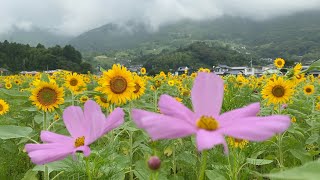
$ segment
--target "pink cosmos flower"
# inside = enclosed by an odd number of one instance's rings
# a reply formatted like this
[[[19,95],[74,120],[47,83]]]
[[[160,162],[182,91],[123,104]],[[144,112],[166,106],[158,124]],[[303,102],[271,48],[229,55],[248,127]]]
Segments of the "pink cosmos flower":
[[[93,101],[88,99],[84,106],[84,113],[80,107],[76,106],[70,106],[66,108],[63,114],[63,118],[65,125],[71,136],[71,137],[66,136],[47,131],[42,131],[40,137],[44,144],[26,144],[25,148],[27,152],[33,163],[38,164],[44,164],[55,161],[63,159],[69,155],[74,155],[78,151],[82,151],[86,157],[90,155],[90,150],[89,145],[95,141],[109,131],[121,125],[124,121],[124,113],[121,108],[117,108],[106,118],[102,112],[100,106]]]
[[[219,76],[212,73],[198,73],[192,89],[191,96],[193,107],[193,112],[189,109],[169,95],[161,95],[159,102],[159,107],[161,114],[135,109],[132,112],[133,119],[137,126],[146,130],[153,140],[164,139],[170,139],[188,136],[194,134],[196,135],[197,147],[199,151],[206,149],[210,149],[214,146],[220,144],[224,145],[225,154],[229,152],[227,146],[224,135],[240,139],[244,139],[252,141],[263,141],[271,137],[276,133],[280,133],[286,130],[290,124],[290,120],[289,116],[281,115],[277,115],[261,117],[255,116],[259,113],[260,107],[260,103],[254,103],[242,108],[237,109],[221,114],[220,113],[223,100],[224,85],[222,80]]]

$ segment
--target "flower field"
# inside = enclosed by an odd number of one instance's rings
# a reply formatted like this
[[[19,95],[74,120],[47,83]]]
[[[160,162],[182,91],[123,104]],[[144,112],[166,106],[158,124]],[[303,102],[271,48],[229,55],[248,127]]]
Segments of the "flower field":
[[[112,69],[104,70],[101,75],[87,74],[80,74],[64,71],[48,74],[0,76],[0,179],[125,179],[211,179],[317,179],[320,175],[320,147],[320,77],[308,76],[308,71],[320,67],[320,61],[316,61],[308,70],[302,72],[302,64],[297,64],[284,75],[280,73],[285,61],[277,58],[274,65],[279,69],[279,74],[267,74],[260,77],[230,76],[221,77],[204,68],[177,76],[163,72],[153,77],[147,75],[147,70],[143,68],[139,73],[131,72],[121,65],[114,65]]]

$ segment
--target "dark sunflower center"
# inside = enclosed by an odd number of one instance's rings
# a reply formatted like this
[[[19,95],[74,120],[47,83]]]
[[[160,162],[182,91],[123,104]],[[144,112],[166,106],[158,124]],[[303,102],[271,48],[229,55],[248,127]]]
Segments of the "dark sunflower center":
[[[300,75],[296,75],[297,80],[298,79],[301,79],[303,77]]]
[[[285,93],[285,90],[283,86],[278,85],[274,87],[273,86],[272,93],[275,97],[283,97]]]
[[[138,83],[135,83],[135,89],[134,93],[138,93],[141,87]]]
[[[306,88],[306,92],[308,93],[312,92],[311,88]]]
[[[85,142],[85,137],[83,136],[79,137],[75,140],[74,146],[77,147],[75,148],[82,146],[84,146]]]
[[[108,102],[107,99],[106,99],[102,97],[100,97],[101,102],[106,103]]]
[[[199,120],[196,123],[197,127],[201,129],[204,129],[209,131],[213,131],[217,129],[218,129],[219,125],[218,121],[212,117],[210,116],[201,116]]]
[[[43,88],[39,91],[37,95],[37,99],[41,105],[50,105],[54,104],[57,100],[57,92],[55,90],[48,87],[45,87]]]
[[[4,109],[2,105],[0,103],[0,112]]]
[[[238,143],[240,143],[244,140],[242,139],[234,138],[234,141]]]
[[[70,85],[73,86],[77,86],[78,82],[78,80],[74,78],[73,77],[70,81]]]
[[[110,82],[110,85],[111,91],[115,93],[115,94],[119,94],[123,93],[126,89],[127,87],[127,83],[126,79],[120,76],[115,76],[117,77],[112,78]]]
[[[282,61],[277,61],[278,66],[279,65],[282,65]]]

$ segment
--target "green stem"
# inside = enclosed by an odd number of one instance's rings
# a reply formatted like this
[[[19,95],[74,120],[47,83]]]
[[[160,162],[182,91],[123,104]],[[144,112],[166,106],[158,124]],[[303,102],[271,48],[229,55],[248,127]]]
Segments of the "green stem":
[[[173,168],[174,178],[176,178],[176,170],[175,157],[175,145],[173,148]]]
[[[278,134],[278,145],[279,159],[279,165],[281,169],[283,166],[283,160],[282,145],[282,135],[280,134]],[[281,113],[281,106],[280,103],[278,109],[280,115]]]
[[[44,167],[44,180],[49,180],[50,179],[49,174],[48,168],[45,164]],[[47,128],[47,114],[48,113],[44,112],[43,117],[43,130],[46,130]]]
[[[130,180],[133,180],[134,179],[133,174],[133,167],[132,169],[133,163],[133,133],[131,130],[129,134],[130,134]]]
[[[201,167],[199,176],[198,180],[204,180],[205,173],[207,161],[207,152],[205,149],[203,152],[202,150],[201,161]]]
[[[86,169],[87,175],[89,180],[92,180],[91,173],[89,165],[89,158],[85,158],[86,164]]]

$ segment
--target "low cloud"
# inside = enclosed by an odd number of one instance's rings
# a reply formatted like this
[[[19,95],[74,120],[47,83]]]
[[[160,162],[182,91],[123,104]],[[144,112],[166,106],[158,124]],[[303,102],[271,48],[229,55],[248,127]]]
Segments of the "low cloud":
[[[183,19],[200,20],[212,19],[227,15],[249,18],[255,20],[263,20],[304,11],[313,10],[320,10],[320,0],[241,0],[178,0],[44,0],[22,0],[0,0],[0,33],[6,33],[15,28],[17,28],[28,31],[35,27],[51,31],[60,34],[75,36],[89,30],[103,25],[109,23],[114,23],[123,24],[132,20],[143,23],[155,30],[160,26],[164,24],[176,22]]]

